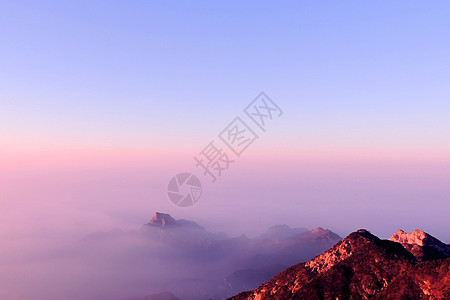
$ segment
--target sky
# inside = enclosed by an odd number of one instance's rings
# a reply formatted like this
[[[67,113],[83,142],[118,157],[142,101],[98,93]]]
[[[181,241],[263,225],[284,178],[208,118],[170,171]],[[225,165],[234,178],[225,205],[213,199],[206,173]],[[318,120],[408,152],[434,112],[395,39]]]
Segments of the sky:
[[[94,231],[116,228],[134,228],[148,221],[155,211],[169,212],[176,218],[195,220],[209,229],[237,234],[257,234],[276,224],[313,228],[320,226],[331,229],[343,236],[360,228],[366,228],[383,237],[388,237],[400,228],[411,231],[420,228],[449,243],[450,154],[450,35],[449,2],[381,1],[374,3],[351,1],[287,1],[283,2],[255,1],[79,1],[75,2],[43,1],[0,1],[0,215],[9,225],[0,229],[1,237],[19,245],[23,239],[71,240]],[[255,129],[259,137],[214,184],[196,168],[193,158],[212,141],[219,143],[218,135],[237,115],[246,120],[243,110],[263,90],[283,111],[283,115],[269,123],[266,133]],[[171,177],[180,172],[192,172],[202,181],[203,193],[198,203],[188,208],[176,207],[167,198],[167,185]]]

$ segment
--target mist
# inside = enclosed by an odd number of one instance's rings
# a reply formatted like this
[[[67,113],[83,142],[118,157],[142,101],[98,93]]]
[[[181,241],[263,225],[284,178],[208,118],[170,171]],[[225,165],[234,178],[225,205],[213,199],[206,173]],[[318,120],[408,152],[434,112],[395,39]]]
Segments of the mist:
[[[398,229],[413,230],[419,222],[424,230],[444,241],[449,242],[442,210],[449,195],[447,184],[449,177],[448,169],[442,166],[422,165],[353,163],[348,165],[311,163],[284,164],[280,159],[277,173],[271,172],[272,167],[258,168],[250,161],[216,184],[205,183],[202,199],[195,208],[184,209],[176,207],[167,200],[164,178],[170,178],[171,167],[168,171],[154,166],[89,170],[35,170],[24,175],[16,173],[3,174],[2,186],[3,224],[1,231],[2,239],[0,260],[1,294],[4,299],[21,299],[33,297],[40,299],[124,299],[170,290],[175,293],[178,288],[186,294],[186,285],[196,289],[194,282],[208,278],[219,279],[239,267],[227,260],[212,262],[187,260],[176,250],[140,234],[144,225],[149,222],[154,212],[159,211],[169,213],[177,219],[187,219],[195,221],[211,232],[224,232],[233,238],[244,234],[251,238],[263,233],[270,226],[281,224],[312,229],[320,226],[330,229],[343,236],[362,227],[387,238]],[[191,278],[193,282],[186,283],[187,278]],[[433,219],[441,219],[438,225]]]

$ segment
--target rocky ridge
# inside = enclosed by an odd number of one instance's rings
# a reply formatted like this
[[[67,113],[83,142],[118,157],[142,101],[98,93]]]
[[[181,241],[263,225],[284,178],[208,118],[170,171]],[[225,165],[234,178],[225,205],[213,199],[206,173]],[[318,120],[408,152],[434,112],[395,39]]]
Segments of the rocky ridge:
[[[410,234],[398,231],[390,240],[382,240],[373,235],[369,231],[362,229],[351,234],[329,250],[309,261],[289,268],[252,291],[242,293],[231,298],[232,300],[297,299],[450,299],[450,256],[446,252],[448,246],[422,231],[416,231]],[[423,256],[417,257],[415,253],[409,250],[409,245],[425,248],[431,247],[434,251],[430,257],[426,250]]]

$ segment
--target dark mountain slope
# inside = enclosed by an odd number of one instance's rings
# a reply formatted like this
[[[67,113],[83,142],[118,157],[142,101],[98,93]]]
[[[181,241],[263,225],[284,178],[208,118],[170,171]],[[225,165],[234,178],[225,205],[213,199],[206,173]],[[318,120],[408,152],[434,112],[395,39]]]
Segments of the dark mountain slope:
[[[279,274],[253,291],[245,292],[231,298],[235,300],[254,299],[370,299],[450,299],[450,259],[431,260],[423,262],[417,258],[400,243],[380,239],[365,230],[360,230],[353,233],[329,250],[310,261],[293,266]],[[440,253],[445,256],[444,252]]]

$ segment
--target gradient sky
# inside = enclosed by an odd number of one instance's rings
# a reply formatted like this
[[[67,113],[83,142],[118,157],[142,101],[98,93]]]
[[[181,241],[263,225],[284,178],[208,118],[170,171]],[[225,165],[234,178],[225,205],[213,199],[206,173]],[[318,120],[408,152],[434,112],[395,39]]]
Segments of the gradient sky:
[[[5,236],[60,235],[59,231],[83,234],[116,226],[132,227],[147,221],[155,210],[198,221],[212,230],[255,233],[277,223],[303,227],[327,227],[343,235],[364,226],[385,238],[399,228],[410,230],[421,228],[449,242],[450,154],[450,3],[446,1],[384,1],[373,3],[354,1],[289,1],[283,2],[239,1],[79,1],[73,3],[54,1],[0,1],[0,186],[1,216],[15,225],[0,231]],[[265,91],[285,112],[215,185],[205,182],[204,196],[196,206],[186,209],[177,208],[168,201],[165,191],[170,176],[182,171],[196,172],[192,158],[222,131],[260,91]]]

